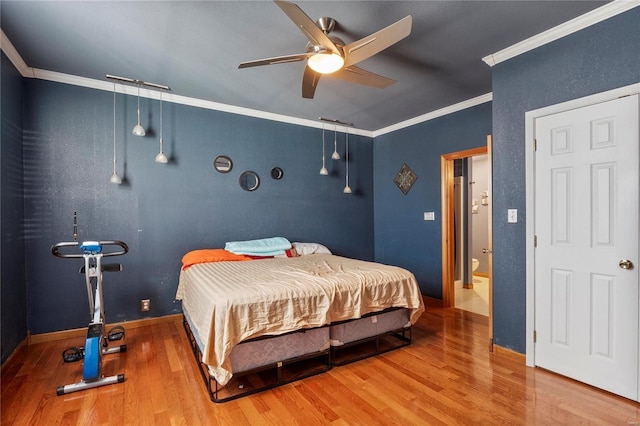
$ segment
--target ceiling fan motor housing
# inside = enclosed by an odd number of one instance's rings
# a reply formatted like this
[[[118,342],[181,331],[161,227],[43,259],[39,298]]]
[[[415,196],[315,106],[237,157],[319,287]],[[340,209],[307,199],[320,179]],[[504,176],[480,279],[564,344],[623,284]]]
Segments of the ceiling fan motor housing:
[[[331,51],[331,50],[324,46],[320,45],[315,45],[310,42],[308,42],[306,46],[306,53],[321,53]],[[344,55],[343,48],[345,44],[344,41],[337,37],[333,36],[328,36],[329,38],[339,50],[341,55]]]
[[[337,37],[333,36],[329,36],[329,33],[335,29],[336,22],[335,19],[328,17],[323,17],[316,20],[316,25],[323,31],[339,50],[341,55],[344,55],[343,49],[342,49],[345,44],[344,41]],[[320,45],[315,45],[311,42],[308,42],[306,46],[306,53],[322,53],[327,52],[331,50],[325,46]]]
[[[326,34],[330,33],[335,27],[336,23],[336,22],[333,18],[327,17],[320,17],[316,22],[316,23],[321,30]]]

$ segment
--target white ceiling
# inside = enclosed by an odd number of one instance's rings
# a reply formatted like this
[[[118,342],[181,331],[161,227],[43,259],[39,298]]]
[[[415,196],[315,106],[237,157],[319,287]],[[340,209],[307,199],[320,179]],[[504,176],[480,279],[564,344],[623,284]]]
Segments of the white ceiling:
[[[0,27],[28,67],[103,81],[110,74],[167,85],[176,95],[308,120],[316,120],[321,116],[353,123],[358,130],[375,131],[491,92],[491,68],[481,60],[485,57],[604,5],[602,1],[296,1],[312,20],[326,16],[336,19],[338,25],[332,34],[349,43],[389,25],[407,15],[413,15],[413,28],[408,38],[358,65],[372,72],[396,79],[397,83],[385,89],[376,89],[322,77],[313,100],[301,97],[303,62],[258,67],[239,70],[237,65],[244,61],[304,52],[306,38],[272,1],[21,1],[1,0],[0,5]]]

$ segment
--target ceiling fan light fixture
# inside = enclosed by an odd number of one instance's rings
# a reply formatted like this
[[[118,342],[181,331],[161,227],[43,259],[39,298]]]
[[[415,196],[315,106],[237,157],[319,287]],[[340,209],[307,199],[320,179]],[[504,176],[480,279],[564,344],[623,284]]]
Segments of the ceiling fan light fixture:
[[[323,74],[329,74],[335,72],[339,70],[343,67],[344,63],[344,59],[339,55],[335,53],[329,52],[320,52],[313,55],[308,58],[308,64],[310,68],[316,72]]]

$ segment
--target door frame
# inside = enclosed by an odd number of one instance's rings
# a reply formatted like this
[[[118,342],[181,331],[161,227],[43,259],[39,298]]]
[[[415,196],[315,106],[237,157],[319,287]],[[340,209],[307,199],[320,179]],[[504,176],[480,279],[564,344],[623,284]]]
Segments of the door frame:
[[[491,149],[492,136],[487,134],[486,146],[441,155],[441,182],[442,252],[442,304],[443,308],[453,307],[455,303],[455,254],[454,191],[454,160],[487,154],[489,157],[490,171],[492,162]],[[489,348],[492,352],[493,330],[492,316],[493,312],[492,279],[492,256],[490,253],[488,257],[489,299]],[[488,233],[489,249],[492,249],[492,201],[489,205]],[[492,185],[491,171],[488,182]]]
[[[526,366],[535,367],[535,258],[534,253],[535,225],[535,155],[535,120],[541,117],[604,102],[626,96],[640,93],[640,83],[637,83],[608,91],[572,100],[530,111],[525,112],[525,187],[526,235],[525,239],[526,255],[526,353]]]

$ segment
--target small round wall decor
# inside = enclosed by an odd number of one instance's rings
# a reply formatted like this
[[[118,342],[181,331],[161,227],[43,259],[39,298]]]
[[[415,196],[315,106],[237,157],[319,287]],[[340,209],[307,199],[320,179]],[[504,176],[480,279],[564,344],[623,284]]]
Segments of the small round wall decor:
[[[272,178],[276,180],[280,180],[283,176],[283,172],[282,168],[278,167],[273,167],[275,168],[272,168],[270,173]]]

